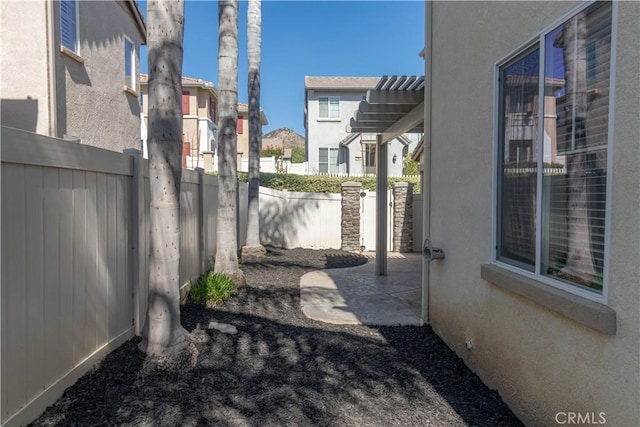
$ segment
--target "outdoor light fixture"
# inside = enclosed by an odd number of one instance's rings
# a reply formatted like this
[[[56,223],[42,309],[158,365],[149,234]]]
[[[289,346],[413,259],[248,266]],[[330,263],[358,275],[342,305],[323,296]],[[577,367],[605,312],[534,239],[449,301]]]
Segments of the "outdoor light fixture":
[[[395,153],[392,158],[392,162],[395,164],[397,160],[397,156]]]

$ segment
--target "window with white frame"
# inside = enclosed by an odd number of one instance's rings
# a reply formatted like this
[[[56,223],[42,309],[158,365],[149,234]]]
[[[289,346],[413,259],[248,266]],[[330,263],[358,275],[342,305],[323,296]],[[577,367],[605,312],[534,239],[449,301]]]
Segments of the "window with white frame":
[[[324,173],[335,173],[339,172],[339,148],[319,148],[319,161],[318,166],[319,172]]]
[[[125,85],[130,88],[134,90],[136,86],[135,75],[135,51],[133,43],[128,39],[124,37],[124,53],[125,75]]]
[[[610,2],[596,2],[586,6],[557,26],[541,35],[536,42],[499,67],[498,164],[496,259],[516,267],[527,270],[564,289],[590,295],[602,295],[604,285],[606,216],[609,143],[612,6]]]
[[[77,54],[79,54],[78,18],[78,0],[60,0],[60,21],[61,43],[64,47]]]
[[[340,96],[322,96],[318,97],[319,109],[319,119],[340,119]]]

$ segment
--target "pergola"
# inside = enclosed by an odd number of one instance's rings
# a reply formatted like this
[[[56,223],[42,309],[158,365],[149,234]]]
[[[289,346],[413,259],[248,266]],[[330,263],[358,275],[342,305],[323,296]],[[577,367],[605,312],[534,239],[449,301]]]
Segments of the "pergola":
[[[383,76],[379,81],[374,89],[368,90],[365,98],[360,103],[346,130],[348,132],[375,133],[377,146],[378,158],[386,160],[377,162],[376,177],[377,181],[376,190],[377,206],[376,229],[376,275],[387,275],[387,187],[388,183],[387,170],[387,143],[403,133],[424,133],[424,94],[425,78],[413,76]]]

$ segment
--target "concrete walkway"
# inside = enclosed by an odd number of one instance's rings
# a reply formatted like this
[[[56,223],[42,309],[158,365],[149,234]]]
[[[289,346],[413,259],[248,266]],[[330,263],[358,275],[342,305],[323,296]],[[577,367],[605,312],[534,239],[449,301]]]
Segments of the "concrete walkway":
[[[300,284],[302,312],[309,318],[327,323],[340,324],[402,325],[420,325],[421,297],[422,255],[412,253],[404,254],[388,253],[387,276],[376,276],[375,271],[375,253],[365,253],[369,260],[366,264],[356,267],[331,269],[306,273],[301,279]]]

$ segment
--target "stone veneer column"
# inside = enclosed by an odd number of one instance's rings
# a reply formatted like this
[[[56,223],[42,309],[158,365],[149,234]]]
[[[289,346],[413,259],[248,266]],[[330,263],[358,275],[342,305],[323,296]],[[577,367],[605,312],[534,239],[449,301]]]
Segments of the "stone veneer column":
[[[355,251],[360,250],[360,194],[362,186],[361,183],[353,182],[344,182],[341,189],[342,202],[341,237],[342,244],[341,249],[347,251]]]
[[[393,242],[393,250],[396,252],[412,252],[413,248],[413,184],[405,182],[393,183],[393,199],[394,219]]]

